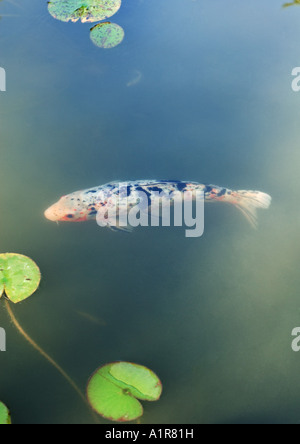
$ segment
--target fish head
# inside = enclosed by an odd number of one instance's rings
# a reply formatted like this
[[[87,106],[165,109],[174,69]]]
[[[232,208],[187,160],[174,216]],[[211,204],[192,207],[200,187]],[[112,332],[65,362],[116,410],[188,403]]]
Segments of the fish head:
[[[60,222],[78,222],[85,221],[89,219],[91,214],[91,210],[82,196],[80,192],[76,192],[62,197],[58,202],[51,206],[46,210],[44,214],[47,219],[51,221]]]

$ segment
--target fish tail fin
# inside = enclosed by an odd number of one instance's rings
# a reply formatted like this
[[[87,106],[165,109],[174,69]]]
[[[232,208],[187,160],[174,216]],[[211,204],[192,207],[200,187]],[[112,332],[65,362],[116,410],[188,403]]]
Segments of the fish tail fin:
[[[226,200],[237,207],[243,214],[247,219],[252,226],[252,227],[257,228],[257,209],[268,209],[270,206],[272,200],[271,196],[265,193],[258,191],[238,190],[240,191],[234,191],[230,194]]]

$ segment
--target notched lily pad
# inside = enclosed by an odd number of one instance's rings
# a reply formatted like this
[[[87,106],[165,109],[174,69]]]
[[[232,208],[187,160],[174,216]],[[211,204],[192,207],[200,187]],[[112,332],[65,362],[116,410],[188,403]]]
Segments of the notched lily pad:
[[[87,397],[92,407],[102,416],[110,420],[120,422],[132,421],[143,415],[143,408],[138,399],[142,400],[155,401],[160,398],[162,391],[162,386],[161,382],[155,373],[143,366],[136,364],[125,362],[116,362],[104,366],[98,369],[91,378],[88,384],[87,391]]]
[[[65,22],[70,22],[68,21],[76,22],[80,19],[82,23],[88,22],[94,22],[107,19],[116,13],[121,8],[121,0],[53,0],[48,3],[49,13],[56,19]]]
[[[104,22],[96,25],[91,29],[90,33],[90,37],[93,43],[97,46],[101,48],[108,49],[113,48],[119,45],[123,41],[125,34],[124,30],[120,25],[113,23],[108,22]]]
[[[8,298],[14,303],[20,302],[31,296],[38,288],[41,278],[41,274],[37,264],[29,258],[19,254],[8,253],[4,254],[0,254],[0,299],[4,292]]]
[[[0,403],[0,425],[4,425],[11,424],[11,420],[10,413],[7,407],[1,402]]]

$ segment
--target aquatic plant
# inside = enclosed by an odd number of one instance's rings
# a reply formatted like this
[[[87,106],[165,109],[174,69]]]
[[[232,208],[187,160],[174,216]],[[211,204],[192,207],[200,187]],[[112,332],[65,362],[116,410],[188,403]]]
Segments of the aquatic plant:
[[[7,407],[0,401],[0,425],[4,425],[11,424],[11,418],[10,413]]]
[[[160,398],[162,391],[162,385],[157,375],[147,368],[141,365],[125,362],[117,362],[108,364],[98,369],[90,378],[87,389],[87,399],[67,373],[30,337],[17,320],[9,304],[9,300],[16,304],[27,299],[38,289],[41,279],[41,273],[36,263],[31,259],[25,256],[13,253],[0,254],[0,297],[6,296],[5,304],[9,317],[18,331],[30,345],[44,357],[69,383],[85,403],[90,406],[99,414],[108,419],[119,422],[133,421],[143,415],[143,408],[139,400],[155,401]],[[5,405],[0,402],[0,424],[10,424],[9,412]]]
[[[102,416],[107,419],[118,422],[125,422],[135,420],[143,415],[143,408],[141,404],[138,400],[155,401],[160,398],[162,391],[162,384],[158,377],[154,372],[143,366],[137,364],[126,362],[116,362],[102,366],[93,374],[88,383],[87,390],[87,394],[88,400],[95,411]]]
[[[38,289],[41,279],[41,274],[39,268],[35,262],[29,258],[20,254],[10,253],[3,254],[0,254],[0,298],[5,294],[6,298],[5,304],[9,317],[18,331],[30,345],[44,357],[49,363],[55,367],[74,389],[86,404],[86,400],[83,394],[72,379],[25,331],[16,318],[8,302],[8,299],[16,304],[23,301],[31,296]]]
[[[121,0],[53,0],[48,3],[48,8],[49,12],[54,18],[64,22],[70,22],[68,21],[76,22],[80,20],[84,23],[87,22],[94,22],[104,20],[115,14],[121,8]]]
[[[97,46],[105,49],[109,49],[115,47],[120,44],[123,40],[125,35],[123,28],[117,24],[108,22],[104,22],[96,25],[91,29],[90,33],[90,37],[93,43]]]

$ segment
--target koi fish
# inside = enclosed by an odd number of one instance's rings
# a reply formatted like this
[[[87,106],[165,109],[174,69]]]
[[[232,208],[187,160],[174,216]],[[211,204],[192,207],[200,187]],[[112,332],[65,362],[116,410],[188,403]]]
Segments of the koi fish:
[[[257,209],[268,209],[271,203],[271,196],[265,193],[259,191],[243,190],[236,191],[226,188],[213,185],[200,184],[196,182],[176,181],[165,181],[145,180],[145,181],[119,182],[115,182],[89,189],[78,191],[62,197],[59,201],[45,211],[45,217],[51,221],[62,222],[79,222],[98,219],[96,215],[103,214],[109,209],[117,205],[118,212],[125,211],[139,204],[141,192],[148,197],[148,208],[157,202],[158,194],[170,202],[170,196],[172,192],[172,198],[173,204],[176,197],[182,198],[183,193],[191,192],[189,193],[201,192],[205,202],[222,202],[232,204],[241,211],[253,227],[257,227]],[[110,225],[108,220],[106,224],[112,229],[122,229],[122,228]]]

